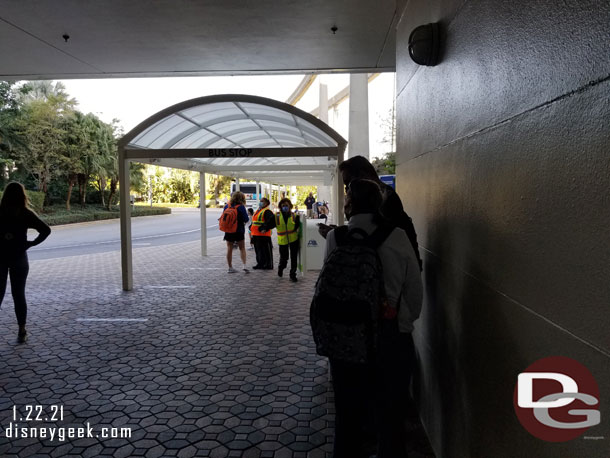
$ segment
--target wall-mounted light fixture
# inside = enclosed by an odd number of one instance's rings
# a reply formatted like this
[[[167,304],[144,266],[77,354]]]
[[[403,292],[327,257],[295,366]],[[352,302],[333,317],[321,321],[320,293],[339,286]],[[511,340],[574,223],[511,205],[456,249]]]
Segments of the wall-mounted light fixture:
[[[420,65],[433,66],[438,63],[440,44],[439,34],[439,23],[432,23],[416,27],[409,36],[408,45],[409,55],[414,62]]]

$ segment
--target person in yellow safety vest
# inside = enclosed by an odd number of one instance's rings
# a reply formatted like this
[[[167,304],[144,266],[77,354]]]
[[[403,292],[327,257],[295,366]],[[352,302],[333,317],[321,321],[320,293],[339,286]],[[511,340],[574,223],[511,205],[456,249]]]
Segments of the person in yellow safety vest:
[[[259,270],[273,270],[273,257],[271,235],[271,230],[274,226],[274,215],[269,206],[270,202],[266,197],[261,198],[259,208],[252,217],[252,226],[251,224],[252,239],[254,244],[256,259],[256,264],[252,269]]]
[[[283,277],[283,271],[287,266],[289,256],[291,263],[290,272],[290,281],[297,282],[296,270],[297,268],[297,258],[299,250],[299,231],[300,225],[299,216],[291,212],[293,206],[289,198],[283,198],[279,203],[280,212],[276,213],[275,224],[277,231],[277,235],[280,254],[280,259],[278,269],[278,276]]]

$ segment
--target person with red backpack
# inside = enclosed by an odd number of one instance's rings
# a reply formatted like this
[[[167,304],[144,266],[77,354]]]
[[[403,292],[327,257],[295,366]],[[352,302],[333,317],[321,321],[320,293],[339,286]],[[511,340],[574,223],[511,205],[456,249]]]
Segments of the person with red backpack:
[[[245,195],[241,192],[237,191],[232,194],[231,199],[228,204],[224,207],[223,212],[219,220],[219,229],[225,233],[223,240],[226,240],[227,252],[226,256],[228,264],[228,273],[235,273],[238,271],[232,267],[233,244],[237,243],[239,248],[244,272],[249,274],[249,270],[246,266],[245,231],[245,225],[249,220],[248,214],[245,207],[246,200]]]

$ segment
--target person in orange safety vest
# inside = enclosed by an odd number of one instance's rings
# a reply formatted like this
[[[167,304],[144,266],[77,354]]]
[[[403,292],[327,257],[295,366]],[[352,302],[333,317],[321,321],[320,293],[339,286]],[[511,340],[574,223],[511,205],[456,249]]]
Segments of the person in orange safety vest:
[[[273,257],[271,235],[271,230],[274,225],[274,216],[273,212],[270,208],[270,201],[264,197],[260,201],[260,206],[254,214],[252,218],[252,227],[251,225],[252,239],[254,244],[256,260],[256,264],[252,269],[259,270],[271,270],[274,268],[273,263]]]

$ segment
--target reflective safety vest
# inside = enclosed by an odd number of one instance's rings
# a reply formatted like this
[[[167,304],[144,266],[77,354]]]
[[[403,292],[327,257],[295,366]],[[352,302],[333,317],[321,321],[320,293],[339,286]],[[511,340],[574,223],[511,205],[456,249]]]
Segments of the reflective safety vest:
[[[276,213],[276,223],[278,242],[279,245],[287,245],[292,242],[297,241],[299,237],[298,234],[298,228],[295,223],[296,223],[294,214],[292,212],[288,219],[287,224],[281,212]]]
[[[260,232],[260,228],[264,223],[264,215],[266,211],[271,211],[268,205],[266,207],[257,210],[254,214],[252,218],[252,223],[251,232],[253,236],[264,236],[271,237],[271,230],[268,230],[264,233]]]

